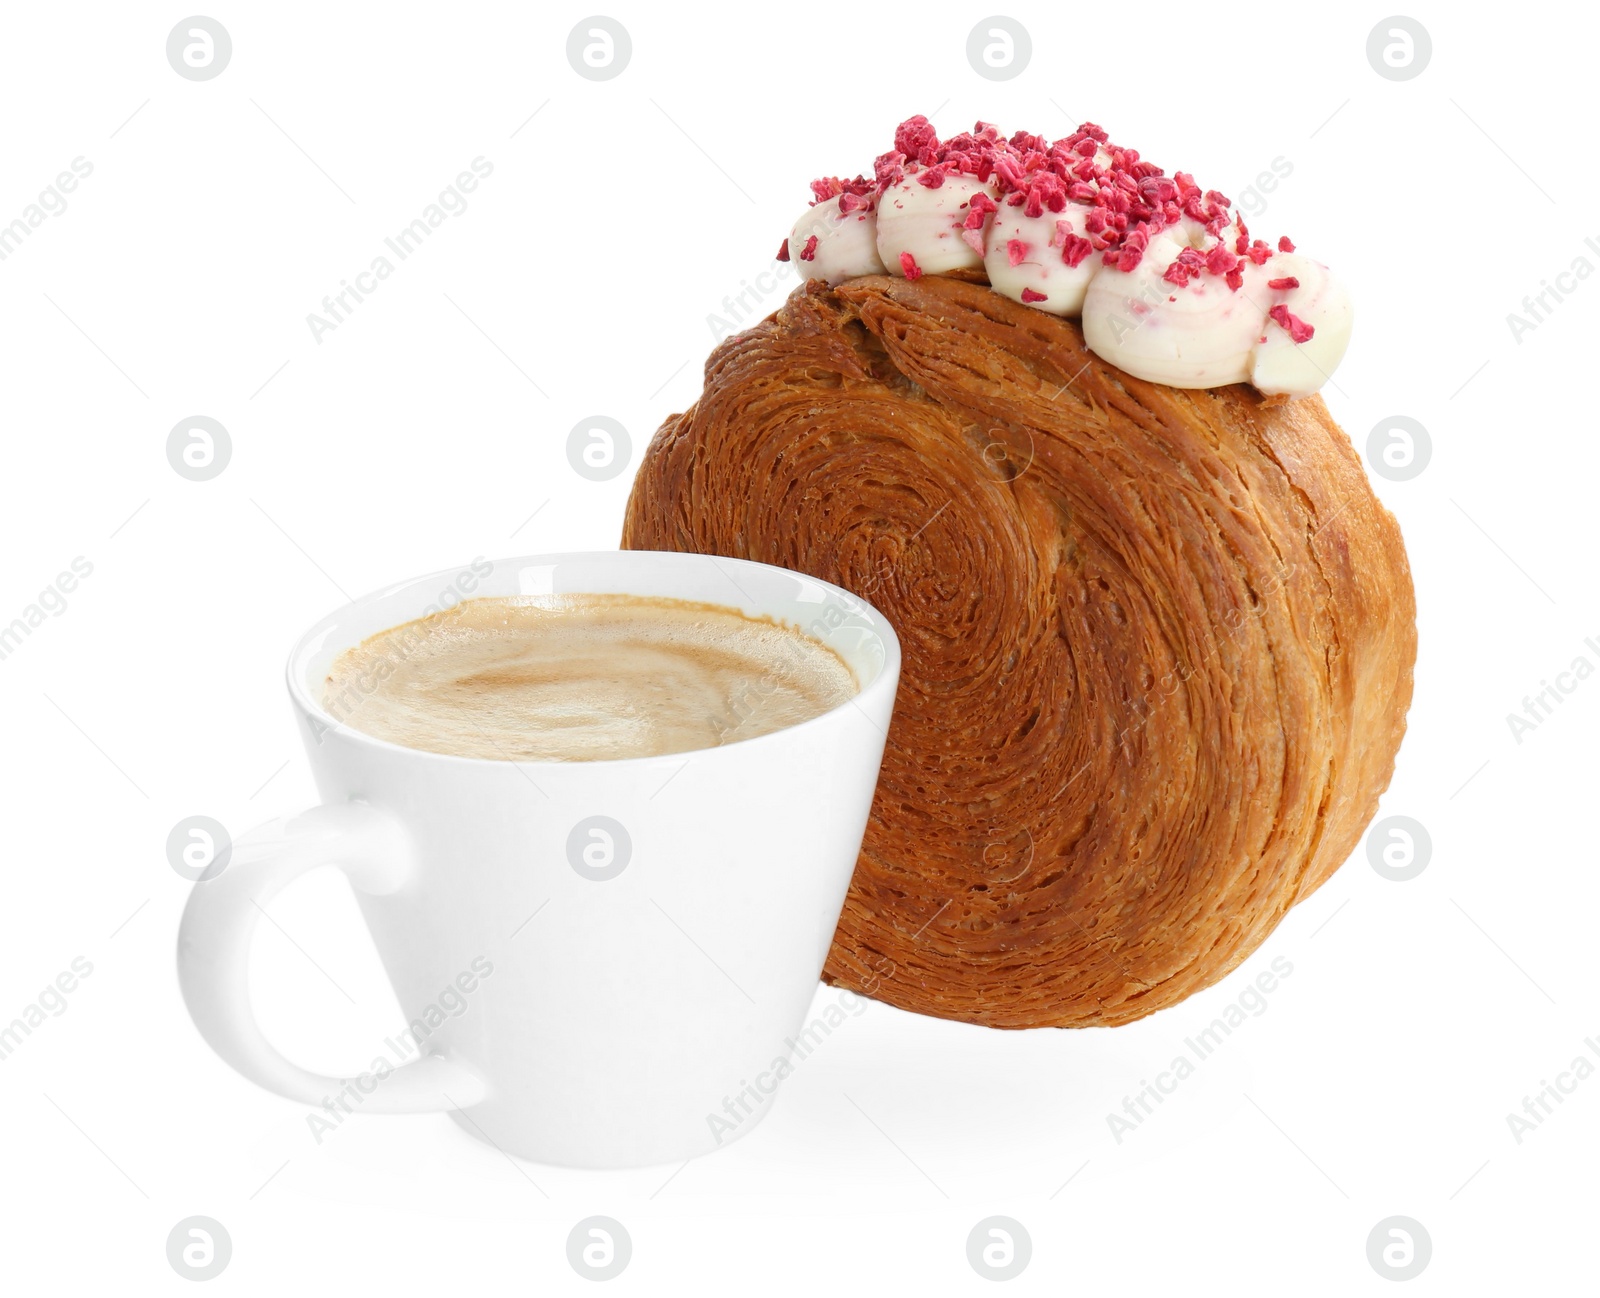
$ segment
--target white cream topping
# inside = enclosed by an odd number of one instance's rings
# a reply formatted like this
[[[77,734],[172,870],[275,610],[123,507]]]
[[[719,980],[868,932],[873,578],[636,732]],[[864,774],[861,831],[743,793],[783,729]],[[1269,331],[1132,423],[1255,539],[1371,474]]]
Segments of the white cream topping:
[[[1138,266],[1130,272],[1100,265],[1083,304],[1084,339],[1092,351],[1137,377],[1180,388],[1207,388],[1248,381],[1256,342],[1267,328],[1269,270],[1245,260],[1239,267],[1244,283],[1238,291],[1231,290],[1222,276],[1200,275],[1181,288],[1162,277],[1181,251],[1192,245],[1193,235],[1181,223],[1154,236]],[[1237,237],[1231,228],[1223,233],[1225,242]]]
[[[1347,291],[1325,266],[1297,253],[1274,252],[1262,265],[1240,259],[1241,288],[1231,290],[1222,275],[1197,274],[1181,287],[1162,278],[1178,255],[1191,246],[1204,255],[1218,240],[1189,218],[1154,235],[1138,266],[1128,272],[1105,264],[1099,251],[1092,251],[1074,268],[1061,255],[1065,234],[1085,236],[1085,221],[1094,208],[1070,200],[1063,211],[1032,217],[1001,199],[995,186],[968,176],[948,176],[938,188],[923,186],[909,167],[904,179],[879,196],[875,210],[840,215],[837,197],[810,208],[795,226],[788,245],[802,275],[834,284],[864,274],[905,275],[901,254],[908,254],[921,274],[983,267],[995,292],[1052,314],[1082,318],[1085,342],[1093,352],[1138,378],[1181,388],[1210,388],[1248,381],[1266,395],[1304,396],[1315,392],[1329,379],[1348,346],[1354,311]],[[1000,203],[979,231],[963,229],[971,198],[981,192]],[[1288,328],[1268,315],[1278,304],[1314,331],[1310,340],[1296,344]],[[1220,236],[1231,253],[1238,233],[1231,225]],[[818,237],[811,262],[800,258],[811,235]],[[1298,279],[1297,287],[1271,289],[1270,280]]]
[[[789,237],[789,255],[803,277],[824,279],[831,287],[852,277],[885,273],[886,267],[876,251],[877,227],[875,213],[867,208],[841,214],[840,197],[836,196],[810,207],[796,223]],[[807,260],[806,250],[810,246],[812,256]],[[813,247],[809,242],[814,236],[817,241]]]
[[[935,189],[919,183],[915,168],[907,168],[905,179],[887,189],[877,200],[877,248],[880,259],[892,275],[903,275],[901,255],[909,252],[921,273],[939,274],[958,269],[975,269],[984,266],[984,255],[971,247],[961,234],[972,196],[981,192],[996,200],[997,188],[969,176],[949,176]]]
[[[1316,328],[1313,338],[1296,345],[1286,330],[1274,326],[1264,331],[1265,337],[1254,350],[1250,380],[1261,392],[1300,395],[1318,390],[1330,378],[1345,354],[1352,328],[1353,307],[1346,287],[1323,265],[1299,254],[1276,253],[1267,263],[1272,278],[1292,277],[1300,281],[1294,289],[1270,290],[1269,306],[1282,302],[1294,316]]]
[[[1086,255],[1076,268],[1062,260],[1063,231],[1082,238],[1089,207],[1071,202],[1061,214],[1046,211],[1037,217],[1027,217],[1022,207],[1003,206],[992,216],[986,236],[984,264],[992,287],[1012,299],[1056,315],[1078,316],[1100,260],[1095,254]],[[1025,288],[1031,296],[1023,298]]]

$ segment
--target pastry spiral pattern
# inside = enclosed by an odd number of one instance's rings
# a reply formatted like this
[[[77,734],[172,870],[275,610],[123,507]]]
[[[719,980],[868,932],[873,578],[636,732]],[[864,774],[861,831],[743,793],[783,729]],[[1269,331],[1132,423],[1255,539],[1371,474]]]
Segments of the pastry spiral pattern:
[[[1274,402],[1245,385],[1185,391],[1134,379],[1086,350],[1080,327],[957,278],[864,276],[831,288],[812,280],[763,323],[722,343],[708,359],[701,399],[662,426],[646,453],[628,504],[623,545],[747,558],[800,570],[859,592],[895,624],[905,652],[899,693],[869,828],[825,970],[826,980],[914,1012],[1005,1028],[1123,1024],[1175,1003],[1226,975],[1351,854],[1390,778],[1412,691],[1415,597],[1401,536],[1320,397]]]

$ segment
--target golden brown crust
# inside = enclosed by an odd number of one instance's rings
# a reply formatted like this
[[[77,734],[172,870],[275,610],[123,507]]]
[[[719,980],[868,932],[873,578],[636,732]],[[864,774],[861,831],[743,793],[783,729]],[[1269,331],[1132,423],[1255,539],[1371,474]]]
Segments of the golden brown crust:
[[[828,980],[914,1011],[1000,1027],[1111,1025],[1131,1021],[1182,999],[1227,974],[1352,852],[1391,775],[1412,691],[1415,599],[1400,533],[1320,397],[1270,405],[1246,385],[1190,392],[1136,380],[1087,352],[1078,326],[956,279],[865,277],[829,290],[814,280],[759,326],[722,343],[708,360],[702,399],[664,424],[648,450],[629,503],[623,545],[732,555],[796,568],[860,592],[891,617],[904,643],[903,676],[871,822],[825,972]]]

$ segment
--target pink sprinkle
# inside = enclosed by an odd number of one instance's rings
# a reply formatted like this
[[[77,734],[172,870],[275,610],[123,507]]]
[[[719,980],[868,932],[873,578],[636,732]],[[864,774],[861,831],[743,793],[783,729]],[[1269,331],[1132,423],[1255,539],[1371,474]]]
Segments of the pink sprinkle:
[[[1007,241],[1007,250],[1008,264],[1012,267],[1016,267],[1025,259],[1029,246],[1021,240],[1013,238]]]
[[[936,131],[925,116],[918,114],[901,123],[895,134],[895,149],[913,160],[931,162],[935,159],[940,144]]]
[[[915,281],[921,277],[923,272],[910,252],[902,252],[899,257],[899,262],[905,277],[909,280]]]
[[[1268,287],[1275,290],[1288,290],[1298,288],[1300,283],[1297,277],[1289,276],[1269,280]]]
[[[1278,241],[1278,248],[1280,252],[1291,253],[1295,251],[1295,246],[1288,236],[1281,236]]]
[[[963,228],[960,233],[963,240],[980,258],[985,255],[984,237],[981,229]]]
[[[1185,248],[1178,255],[1163,274],[1163,280],[1181,287],[1186,286],[1190,279],[1198,275],[1205,269],[1206,260],[1195,248]]]
[[[1062,260],[1069,268],[1076,268],[1093,252],[1093,246],[1087,239],[1067,233],[1062,240]]]
[[[1269,317],[1289,333],[1294,343],[1301,344],[1311,339],[1314,335],[1314,328],[1289,312],[1286,306],[1280,303],[1272,307],[1268,313]]]
[[[1159,176],[1151,176],[1140,181],[1138,186],[1141,195],[1151,205],[1159,205],[1177,197],[1177,187],[1172,180]]]
[[[808,262],[814,260],[815,255],[815,251],[819,241],[818,236],[812,234],[807,240],[800,254],[800,260]]]
[[[1231,291],[1239,291],[1242,286],[1243,280],[1241,271],[1236,267],[1227,272],[1225,278],[1227,284]]]
[[[785,262],[790,261],[789,241],[786,237],[782,243],[776,257],[776,261]]]
[[[945,170],[941,167],[930,167],[919,172],[916,177],[918,183],[929,189],[937,189],[942,187],[945,179]]]
[[[974,194],[967,203],[968,211],[965,221],[965,228],[972,229],[980,227],[987,215],[998,210],[998,204],[988,194],[980,192]]]
[[[1021,293],[1021,301],[1026,304],[1048,301],[1047,295],[1036,291],[1026,286]]]

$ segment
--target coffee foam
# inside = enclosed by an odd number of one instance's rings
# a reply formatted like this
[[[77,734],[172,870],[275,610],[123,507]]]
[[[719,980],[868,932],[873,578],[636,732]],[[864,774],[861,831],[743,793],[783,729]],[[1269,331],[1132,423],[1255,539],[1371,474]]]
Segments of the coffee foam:
[[[375,737],[420,750],[487,759],[585,761],[671,754],[738,742],[804,722],[848,700],[860,690],[853,672],[833,650],[795,628],[719,605],[631,595],[582,594],[467,600],[445,611],[383,631],[338,656],[324,685],[323,706],[334,718]]]

